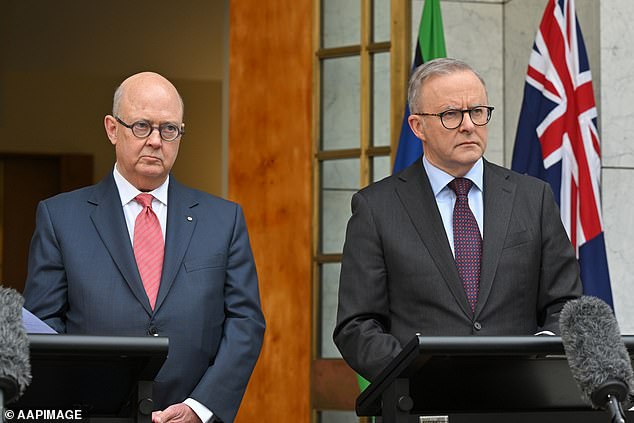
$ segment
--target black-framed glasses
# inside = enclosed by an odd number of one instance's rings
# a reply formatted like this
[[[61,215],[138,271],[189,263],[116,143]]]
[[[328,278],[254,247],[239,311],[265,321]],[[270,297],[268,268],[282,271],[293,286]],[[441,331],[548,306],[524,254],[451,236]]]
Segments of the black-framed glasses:
[[[478,106],[473,108],[460,110],[456,109],[450,109],[440,113],[411,113],[415,115],[426,116],[435,116],[439,117],[443,126],[447,129],[457,129],[462,123],[465,112],[468,113],[474,125],[479,126],[485,126],[490,120],[494,106]]]
[[[182,136],[185,132],[183,123],[179,126],[173,123],[164,123],[154,127],[148,120],[140,120],[131,124],[127,124],[117,116],[114,116],[118,123],[130,129],[135,137],[142,139],[148,138],[155,129],[158,129],[161,139],[168,142],[173,141]]]

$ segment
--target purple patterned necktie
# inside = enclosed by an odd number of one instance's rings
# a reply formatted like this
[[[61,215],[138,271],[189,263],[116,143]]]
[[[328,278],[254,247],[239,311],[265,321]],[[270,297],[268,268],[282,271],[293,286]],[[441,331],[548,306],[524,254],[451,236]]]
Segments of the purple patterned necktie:
[[[469,206],[468,199],[468,193],[473,184],[471,180],[463,178],[457,178],[449,183],[449,187],[455,192],[457,197],[453,213],[453,226],[455,261],[469,302],[473,312],[477,302],[481,265],[482,241],[477,222]]]

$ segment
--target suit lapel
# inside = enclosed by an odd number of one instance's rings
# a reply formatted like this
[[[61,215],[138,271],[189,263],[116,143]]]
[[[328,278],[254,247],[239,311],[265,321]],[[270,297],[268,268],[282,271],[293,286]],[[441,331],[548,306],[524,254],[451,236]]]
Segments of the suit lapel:
[[[121,274],[135,296],[149,314],[152,313],[148,298],[140,278],[124,216],[120,197],[111,173],[97,185],[94,194],[88,202],[96,206],[91,214],[91,218],[99,235]]]
[[[197,217],[194,211],[194,207],[199,203],[192,194],[194,192],[180,184],[171,176],[168,191],[168,209],[166,231],[165,253],[162,276],[156,304],[155,311],[159,309],[174,282],[176,276],[180,267],[197,223]]]
[[[490,293],[509,225],[516,187],[514,183],[509,180],[509,174],[508,170],[495,166],[485,161],[484,174],[484,229],[482,263],[480,282],[480,287],[476,309],[476,315],[483,309]]]
[[[398,177],[396,192],[426,248],[462,310],[469,318],[473,315],[464,290],[447,237],[444,227],[428,177],[419,158],[416,163],[405,170]]]

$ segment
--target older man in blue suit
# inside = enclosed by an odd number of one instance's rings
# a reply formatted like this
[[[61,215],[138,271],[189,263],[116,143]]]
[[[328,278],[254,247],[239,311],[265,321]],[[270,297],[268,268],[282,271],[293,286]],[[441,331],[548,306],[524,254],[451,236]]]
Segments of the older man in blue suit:
[[[133,335],[162,335],[170,338],[170,353],[154,384],[155,402],[154,422],[233,421],[260,351],[265,325],[260,305],[256,271],[243,215],[238,205],[180,184],[169,174],[178,154],[181,136],[184,132],[182,99],[174,86],[157,73],[145,72],[127,78],[115,92],[112,115],[107,115],[104,120],[107,136],[115,148],[116,160],[113,172],[96,185],[56,196],[41,202],[37,208],[36,228],[31,244],[28,274],[25,290],[25,307],[59,332],[72,334]]]

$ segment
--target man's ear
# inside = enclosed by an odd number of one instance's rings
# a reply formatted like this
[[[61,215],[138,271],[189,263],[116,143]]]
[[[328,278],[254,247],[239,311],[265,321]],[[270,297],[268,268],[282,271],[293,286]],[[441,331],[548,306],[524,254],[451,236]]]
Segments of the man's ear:
[[[408,123],[410,127],[410,128],[415,135],[415,136],[421,140],[424,140],[424,134],[422,118],[421,120],[418,115],[410,115],[408,118]]]
[[[116,145],[117,139],[117,122],[114,117],[110,115],[106,115],[104,119],[104,125],[106,133],[110,141],[114,145]]]

